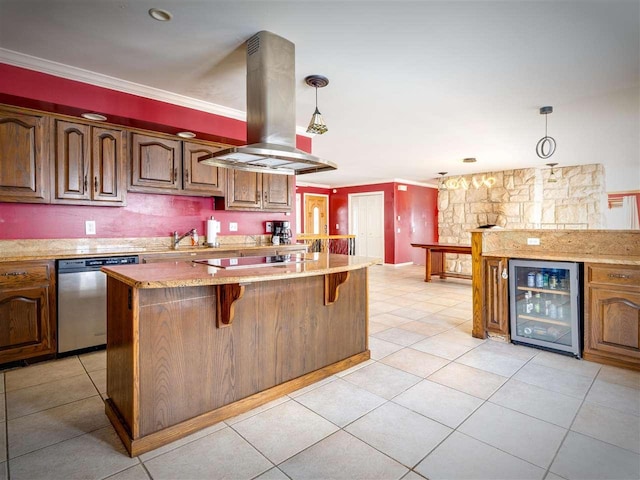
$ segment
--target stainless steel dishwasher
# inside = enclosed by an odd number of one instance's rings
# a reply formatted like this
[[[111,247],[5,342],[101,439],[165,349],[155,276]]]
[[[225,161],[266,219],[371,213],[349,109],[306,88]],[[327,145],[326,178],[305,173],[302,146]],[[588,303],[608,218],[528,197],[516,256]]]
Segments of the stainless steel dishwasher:
[[[57,260],[58,294],[58,353],[68,352],[106,344],[106,275],[100,271],[101,266],[114,265],[138,264],[138,256],[121,256],[119,257],[106,257]]]

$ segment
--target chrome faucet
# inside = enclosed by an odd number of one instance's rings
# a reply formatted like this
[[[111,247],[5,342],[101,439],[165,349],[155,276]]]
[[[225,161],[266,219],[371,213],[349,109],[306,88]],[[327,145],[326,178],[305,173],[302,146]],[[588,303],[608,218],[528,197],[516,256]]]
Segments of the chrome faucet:
[[[191,230],[187,232],[181,236],[178,236],[178,232],[176,231],[173,232],[173,243],[172,247],[173,249],[177,249],[180,241],[186,237],[189,236],[193,237],[193,236],[197,234],[196,229],[191,229]]]

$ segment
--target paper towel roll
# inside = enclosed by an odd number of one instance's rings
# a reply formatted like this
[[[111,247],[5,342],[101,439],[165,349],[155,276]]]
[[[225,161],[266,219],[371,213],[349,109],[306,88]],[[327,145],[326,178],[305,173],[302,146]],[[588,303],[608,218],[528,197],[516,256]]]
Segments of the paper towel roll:
[[[207,245],[212,246],[217,246],[217,235],[219,228],[220,223],[212,218],[207,220],[206,229],[206,239]]]

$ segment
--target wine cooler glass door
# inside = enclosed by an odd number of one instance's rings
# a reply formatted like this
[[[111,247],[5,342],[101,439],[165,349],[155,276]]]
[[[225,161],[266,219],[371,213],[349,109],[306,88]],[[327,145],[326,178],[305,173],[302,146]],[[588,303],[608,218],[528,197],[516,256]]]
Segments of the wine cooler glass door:
[[[514,342],[531,344],[580,356],[580,343],[578,299],[578,269],[576,263],[512,260],[509,262],[510,274],[510,303],[511,337]]]

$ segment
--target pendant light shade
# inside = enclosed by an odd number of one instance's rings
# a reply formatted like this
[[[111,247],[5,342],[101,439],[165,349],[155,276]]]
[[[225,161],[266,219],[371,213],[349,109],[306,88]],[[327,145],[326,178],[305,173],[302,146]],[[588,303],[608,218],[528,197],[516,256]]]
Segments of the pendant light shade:
[[[440,176],[438,186],[438,190],[441,191],[448,189],[444,181],[444,176],[449,172],[438,172],[438,173]]]
[[[320,75],[312,75],[305,78],[305,82],[309,85],[315,88],[316,98],[316,103],[315,110],[311,118],[311,120],[307,129],[307,133],[318,134],[320,135],[326,133],[328,129],[318,108],[317,95],[318,88],[322,88],[329,84],[329,79]]]
[[[546,165],[550,167],[551,169],[550,174],[548,179],[548,183],[555,183],[557,182],[557,178],[555,173],[554,168],[559,163],[547,163]]]

